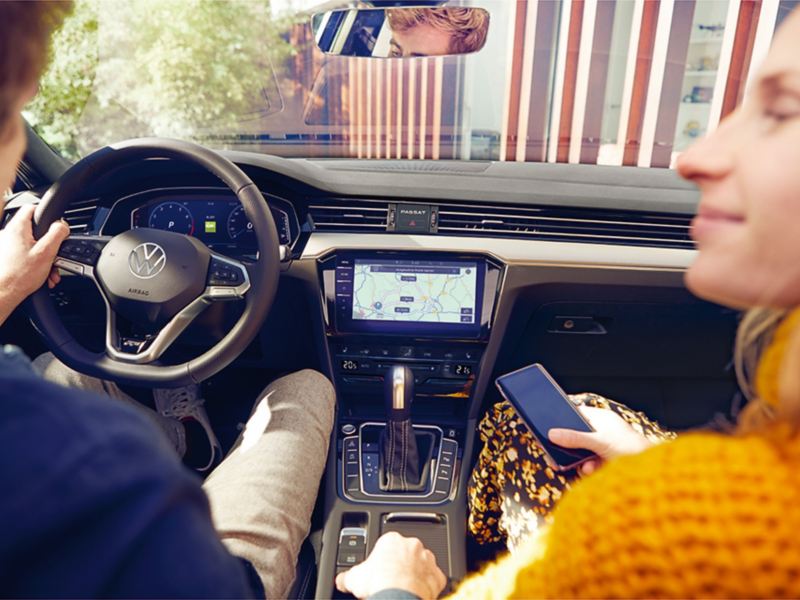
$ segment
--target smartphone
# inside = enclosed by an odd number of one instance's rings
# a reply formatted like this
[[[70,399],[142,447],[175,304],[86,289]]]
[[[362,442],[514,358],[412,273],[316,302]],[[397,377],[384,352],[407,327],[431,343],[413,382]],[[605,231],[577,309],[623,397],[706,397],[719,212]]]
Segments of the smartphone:
[[[568,470],[595,456],[593,452],[583,449],[567,449],[550,442],[548,435],[549,430],[555,428],[564,428],[587,432],[595,431],[559,386],[540,364],[534,364],[499,377],[496,381],[496,385],[502,395],[514,408],[544,450],[546,460],[551,467],[557,470]]]

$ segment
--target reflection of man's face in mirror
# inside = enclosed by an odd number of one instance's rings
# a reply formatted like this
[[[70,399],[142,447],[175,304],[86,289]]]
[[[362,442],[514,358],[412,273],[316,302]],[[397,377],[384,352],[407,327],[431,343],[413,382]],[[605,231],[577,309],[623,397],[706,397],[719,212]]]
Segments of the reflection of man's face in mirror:
[[[421,23],[403,31],[393,31],[390,43],[390,57],[410,57],[439,56],[451,54],[451,34],[425,23]]]
[[[389,57],[411,57],[440,56],[454,54],[466,54],[480,50],[485,42],[489,21],[488,12],[482,9],[459,7],[440,7],[438,8],[394,8],[386,9],[386,20],[392,35],[390,42]]]

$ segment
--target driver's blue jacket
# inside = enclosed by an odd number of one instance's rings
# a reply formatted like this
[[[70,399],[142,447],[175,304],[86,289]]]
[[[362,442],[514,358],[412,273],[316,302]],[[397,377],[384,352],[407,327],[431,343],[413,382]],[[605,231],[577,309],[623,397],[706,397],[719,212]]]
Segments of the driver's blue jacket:
[[[27,358],[18,349],[7,346],[0,350],[0,597],[47,597],[228,598],[263,597],[264,591],[251,565],[229,553],[219,540],[212,524],[208,502],[197,477],[182,466],[150,422],[127,406],[96,395],[51,384],[36,376]]]

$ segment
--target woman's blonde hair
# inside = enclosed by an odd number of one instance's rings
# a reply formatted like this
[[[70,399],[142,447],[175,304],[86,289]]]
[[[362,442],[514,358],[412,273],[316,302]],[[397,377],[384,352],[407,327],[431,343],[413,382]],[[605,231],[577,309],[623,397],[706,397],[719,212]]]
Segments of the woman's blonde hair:
[[[800,329],[796,329],[792,334],[786,352],[779,383],[779,387],[781,399],[780,411],[783,418],[800,428]]]
[[[737,422],[737,432],[748,433],[761,429],[778,419],[800,427],[800,327],[792,332],[778,371],[778,380],[775,385],[778,392],[777,405],[759,397],[755,385],[756,374],[759,363],[767,347],[773,339],[777,328],[790,311],[785,310],[762,308],[755,308],[747,312],[741,322],[737,331],[735,354],[734,358],[738,382],[743,393],[749,401],[738,417]]]

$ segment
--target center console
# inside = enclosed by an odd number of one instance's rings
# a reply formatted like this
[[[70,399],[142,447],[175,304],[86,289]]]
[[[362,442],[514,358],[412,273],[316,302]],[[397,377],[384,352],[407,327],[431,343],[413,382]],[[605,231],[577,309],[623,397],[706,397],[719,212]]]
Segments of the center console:
[[[466,385],[473,379],[488,337],[501,267],[485,257],[443,254],[372,252],[368,253],[343,253],[330,257],[320,264],[325,297],[327,334],[339,391],[345,393],[366,393],[381,388],[386,371],[394,364],[408,365],[414,373],[417,394],[424,396],[468,395]]]
[[[461,468],[467,431],[467,414],[472,386],[478,374],[489,335],[503,267],[485,254],[379,251],[341,251],[317,262],[323,293],[326,336],[338,398],[338,416],[329,465],[330,480],[326,492],[330,514],[324,537],[328,544],[337,544],[337,550],[323,549],[317,594],[329,592],[328,577],[361,561],[381,534],[393,530],[422,539],[435,553],[440,566],[450,577],[458,575],[452,567],[454,543],[463,546],[465,496]],[[357,529],[367,551],[353,554],[346,546]]]

